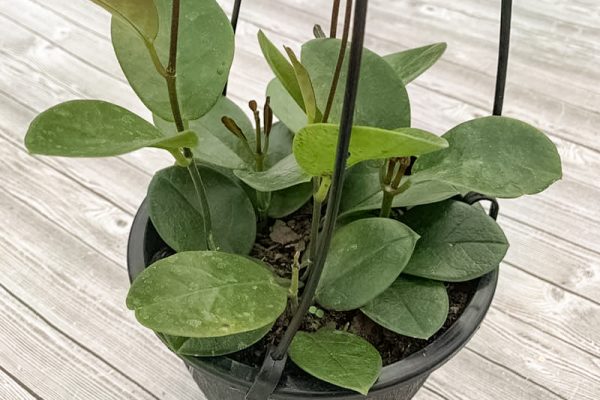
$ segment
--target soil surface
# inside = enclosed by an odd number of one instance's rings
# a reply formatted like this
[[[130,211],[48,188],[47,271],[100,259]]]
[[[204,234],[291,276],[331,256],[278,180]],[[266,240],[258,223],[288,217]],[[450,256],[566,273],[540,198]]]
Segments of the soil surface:
[[[449,295],[450,304],[449,315],[442,329],[428,340],[417,339],[399,335],[376,324],[358,310],[347,312],[338,312],[323,310],[324,316],[318,317],[313,314],[308,314],[300,330],[313,332],[323,327],[330,327],[351,332],[366,339],[378,349],[382,356],[384,365],[392,364],[424,348],[447,330],[460,316],[475,293],[477,280],[471,282],[446,284]],[[295,252],[300,251],[303,255],[309,244],[311,212],[310,205],[287,217],[270,222],[269,227],[259,234],[250,256],[261,260],[271,266],[280,277],[290,278]],[[270,344],[278,343],[287,327],[291,316],[288,310],[276,323],[272,331],[259,342],[248,349],[229,356],[237,361],[257,367],[261,365]]]

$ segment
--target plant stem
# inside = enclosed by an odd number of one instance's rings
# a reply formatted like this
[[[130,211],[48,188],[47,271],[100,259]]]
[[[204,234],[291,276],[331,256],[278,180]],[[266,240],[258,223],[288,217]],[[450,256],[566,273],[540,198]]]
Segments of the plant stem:
[[[309,242],[308,260],[306,270],[303,275],[302,279],[305,280],[308,276],[313,260],[316,255],[317,250],[318,246],[319,234],[322,211],[322,207],[323,203],[317,199],[316,195],[320,188],[319,178],[313,178],[313,206],[311,223],[310,244]]]
[[[185,125],[181,113],[178,99],[176,82],[177,72],[177,51],[179,31],[180,7],[180,0],[173,0],[172,9],[171,32],[170,42],[169,59],[165,75],[171,108],[178,132],[185,131]],[[187,167],[193,183],[202,210],[206,245],[207,249],[212,250],[217,250],[212,230],[212,222],[206,188],[199,172],[191,150],[188,148],[184,148],[184,156],[191,160]]]
[[[178,99],[176,82],[177,68],[177,51],[179,31],[180,7],[180,0],[173,0],[172,8],[171,31],[169,57],[165,78],[167,83],[170,103],[172,111],[178,131],[180,132],[185,129],[181,113]]]
[[[410,157],[389,159],[381,168],[381,172],[382,180],[381,185],[384,193],[381,208],[380,217],[385,218],[390,218],[394,198],[409,187],[406,185],[400,186],[402,179],[410,165],[411,161]]]
[[[353,0],[347,0],[344,27],[340,50],[336,66],[325,111],[323,115],[322,123],[327,123],[332,109],[339,80],[341,75],[343,63],[346,54],[346,50],[349,38],[350,25],[351,21]],[[335,0],[338,2],[338,9],[339,7],[339,1]],[[337,18],[336,23],[337,25]]]
[[[256,101],[253,100],[249,102],[249,106],[254,115],[255,125],[255,134],[256,138],[254,156],[255,154],[256,171],[260,172],[264,171],[264,163],[266,154],[263,149],[262,138],[263,132],[261,128],[261,120]],[[257,203],[259,222],[261,229],[265,229],[268,218],[268,210],[271,199],[271,192],[263,192],[256,190],[257,198]],[[265,112],[265,137],[268,133],[269,115]],[[268,104],[269,100],[267,98],[267,102],[265,106],[265,111],[268,109]]]
[[[204,230],[207,250],[218,250],[218,245],[216,244],[212,229],[212,221],[208,199],[203,181],[194,158],[192,158],[189,166],[187,167],[193,182],[199,202],[200,202],[203,216]]]
[[[332,11],[331,23],[330,32],[330,37],[334,39],[337,35],[337,29],[339,14],[339,12],[341,0],[334,0]]]
[[[294,259],[292,267],[292,276],[291,283],[289,291],[289,295],[291,304],[291,309],[293,315],[296,312],[299,304],[298,298],[299,286],[300,276],[299,278],[300,270],[300,260],[299,262],[300,252],[295,252]]]
[[[156,48],[153,43],[146,40],[144,40],[144,42],[146,46],[153,63],[157,71],[161,76],[166,77],[166,71],[157,53]]]
[[[383,199],[380,215],[381,218],[390,218],[393,202],[393,201],[395,197],[394,193],[391,192],[387,190],[384,190],[384,194]]]

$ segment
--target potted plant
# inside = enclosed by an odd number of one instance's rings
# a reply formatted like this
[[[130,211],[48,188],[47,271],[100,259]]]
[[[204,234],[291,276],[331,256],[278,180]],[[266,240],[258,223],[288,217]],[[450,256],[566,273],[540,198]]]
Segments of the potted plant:
[[[166,345],[185,360],[201,388],[210,399],[245,399],[254,381],[273,371],[262,359],[285,364],[287,354],[291,360],[275,377],[272,399],[344,398],[407,399],[414,395],[430,373],[463,347],[481,323],[494,295],[498,267],[509,246],[501,228],[474,202],[482,198],[512,198],[540,192],[562,176],[560,158],[552,142],[538,129],[514,119],[495,116],[466,121],[441,136],[411,127],[407,85],[437,61],[447,47],[440,43],[382,57],[362,47],[362,41],[352,41],[352,54],[358,54],[354,77],[348,49],[353,2],[347,1],[342,39],[335,39],[340,2],[334,1],[330,38],[316,25],[313,38],[303,45],[300,57],[287,46],[280,51],[261,31],[257,36],[265,58],[275,75],[263,104],[251,100],[248,115],[223,94],[234,54],[234,30],[215,0],[92,0],[113,13],[112,38],[117,57],[130,84],[154,115],[154,125],[116,105],[94,100],[70,101],[46,110],[32,122],[24,142],[32,154],[74,157],[111,157],[147,147],[162,148],[174,156],[174,165],[156,173],[133,225],[129,245],[129,268],[133,281],[126,302],[141,324],[155,331]],[[351,134],[347,156],[336,157],[345,123]],[[348,85],[358,86],[351,101],[343,98]]]

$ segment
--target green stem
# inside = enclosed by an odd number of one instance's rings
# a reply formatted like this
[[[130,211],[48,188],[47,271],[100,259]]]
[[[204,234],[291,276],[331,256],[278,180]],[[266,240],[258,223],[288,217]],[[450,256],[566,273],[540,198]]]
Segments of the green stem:
[[[393,201],[395,197],[394,193],[392,193],[386,190],[384,190],[384,194],[380,216],[382,218],[388,218],[390,217],[393,204]]]
[[[410,185],[410,183],[400,186],[402,179],[405,175],[407,170],[410,165],[411,161],[410,157],[404,157],[402,158],[395,158],[387,160],[387,162],[382,165],[380,174],[381,178],[381,183],[384,195],[381,210],[380,217],[385,218],[390,218],[394,198],[406,190]]]
[[[144,42],[146,46],[153,63],[157,71],[161,76],[166,77],[166,70],[161,61],[157,53],[156,46],[155,48],[154,43],[144,40]]]
[[[257,200],[258,217],[261,229],[265,228],[268,217],[268,211],[270,204],[272,196],[272,192],[264,192],[256,190]],[[264,154],[255,154],[256,164],[256,169],[258,173],[264,171]]]
[[[291,283],[289,291],[289,295],[291,304],[291,309],[293,315],[296,312],[299,304],[298,297],[300,276],[300,261],[299,263],[300,252],[295,252],[294,259],[292,267],[292,276]]]
[[[340,50],[329,94],[325,111],[323,115],[322,122],[327,124],[332,109],[338,85],[342,70],[343,63],[345,56],[349,38],[350,26],[351,21],[353,0],[347,0],[346,7],[346,11],[344,24],[344,28]],[[333,34],[332,37],[336,37]]]
[[[306,266],[306,270],[302,277],[302,281],[307,278],[315,256],[317,252],[322,211],[323,202],[319,201],[317,198],[317,194],[319,191],[321,186],[319,178],[315,177],[313,180],[313,206],[311,224],[311,229],[308,253],[308,260]]]
[[[171,32],[169,58],[169,62],[164,75],[166,80],[170,103],[173,115],[178,132],[185,131],[185,125],[181,113],[178,99],[176,82],[177,72],[177,50],[179,30],[180,0],[173,0],[172,11]],[[184,148],[184,156],[190,160],[188,168],[202,211],[206,244],[207,249],[212,250],[217,250],[218,248],[215,242],[212,230],[212,222],[206,188],[199,172],[191,150],[188,148]]]
[[[181,113],[178,99],[176,83],[176,76],[170,74],[172,73],[167,72],[167,76],[165,77],[167,84],[172,113],[173,114],[176,126],[178,132],[181,132],[185,130],[185,125]]]
[[[320,224],[322,213],[322,207],[323,203],[318,201],[314,198],[313,205],[311,228],[310,240],[309,251],[309,268],[316,254],[319,236]]]
[[[208,199],[202,177],[198,170],[196,162],[193,157],[189,166],[187,167],[191,177],[198,199],[200,203],[203,216],[203,225],[207,249],[212,250],[218,250],[218,247],[215,241],[212,229],[212,221]]]
[[[185,167],[189,166],[191,162],[189,158],[188,158],[182,153],[180,149],[176,149],[178,150],[169,150],[169,151],[175,159],[176,160],[176,164],[181,167]]]

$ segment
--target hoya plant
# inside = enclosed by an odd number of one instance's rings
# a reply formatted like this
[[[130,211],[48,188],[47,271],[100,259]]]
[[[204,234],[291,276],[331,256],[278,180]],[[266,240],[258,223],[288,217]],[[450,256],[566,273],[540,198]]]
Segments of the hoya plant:
[[[383,364],[381,355],[368,340],[342,326],[318,325],[330,313],[355,312],[395,334],[422,339],[433,337],[446,322],[449,306],[447,283],[474,280],[496,269],[509,246],[501,227],[480,208],[461,201],[462,196],[474,192],[497,198],[515,198],[540,192],[562,176],[560,158],[553,143],[539,130],[515,119],[493,116],[466,121],[440,136],[411,126],[411,111],[406,86],[438,60],[447,46],[441,43],[383,56],[364,48],[340,214],[329,251],[322,255],[318,250],[323,239],[322,210],[329,198],[347,75],[350,17],[348,10],[341,39],[337,39],[334,28],[328,38],[319,26],[299,51],[272,43],[263,32],[257,32],[261,50],[274,75],[262,101],[251,100],[245,110],[223,95],[234,54],[234,32],[226,16],[215,0],[92,0],[112,13],[112,42],[122,70],[136,93],[154,115],[153,124],[117,105],[97,100],[77,100],[56,105],[33,120],[24,142],[32,154],[71,157],[113,157],[147,147],[163,149],[173,155],[174,165],[156,173],[147,191],[150,220],[173,255],[155,261],[132,284],[126,302],[140,323],[156,332],[176,354],[195,357],[222,356],[248,348],[267,336],[276,324],[285,326],[296,312],[306,282],[320,256],[325,264],[309,314],[311,327],[295,335],[288,353],[293,363],[317,379],[366,394],[378,378]],[[257,236],[270,234],[278,222],[308,208],[311,216],[306,243],[295,242],[293,261],[281,268],[252,256]]]

